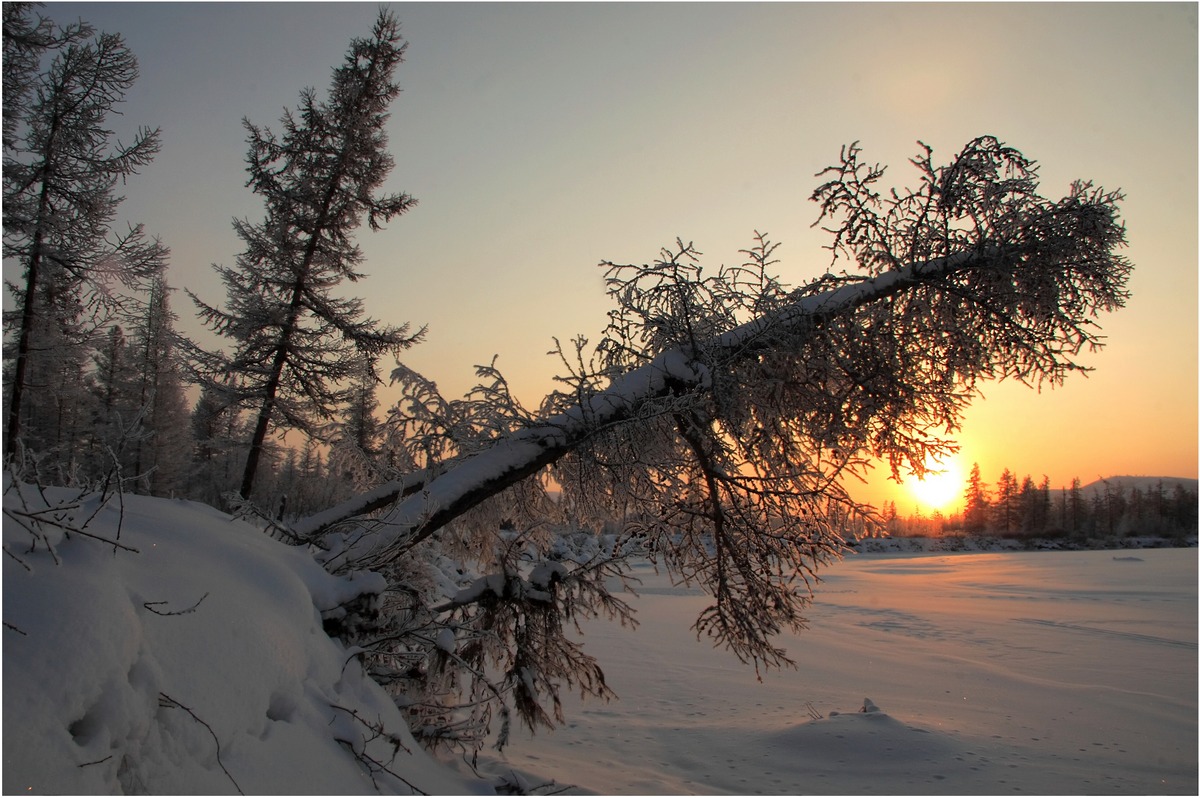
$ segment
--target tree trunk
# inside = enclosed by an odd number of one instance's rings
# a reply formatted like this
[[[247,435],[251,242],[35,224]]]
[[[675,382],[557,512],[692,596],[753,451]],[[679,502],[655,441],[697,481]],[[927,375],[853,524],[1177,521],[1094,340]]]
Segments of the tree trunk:
[[[292,336],[299,321],[302,297],[309,271],[321,233],[326,228],[329,209],[339,188],[347,159],[347,154],[344,148],[329,189],[324,197],[317,222],[306,245],[298,277],[293,289],[287,322],[281,333],[278,347],[265,390],[264,400],[259,412],[245,467],[240,493],[242,499],[249,499],[275,405],[276,398]]]
[[[294,286],[287,323],[281,332],[276,354],[268,380],[264,390],[264,399],[259,411],[254,433],[247,456],[240,492],[242,499],[248,499],[251,493],[274,407],[283,369],[286,363],[287,349],[299,319],[300,305],[304,284],[302,276]],[[306,274],[308,265],[311,260],[311,253],[315,248],[315,236],[313,245],[309,247],[301,271],[302,275]]]
[[[12,390],[9,400],[9,412],[6,431],[4,455],[6,460],[11,459],[16,451],[17,442],[21,434],[20,414],[24,391],[33,325],[36,314],[34,307],[42,257],[44,219],[48,211],[49,195],[48,181],[43,173],[37,216],[37,226],[33,237],[27,270],[21,324],[18,340]],[[58,126],[56,120],[51,135],[51,141]],[[42,168],[48,172],[48,164]]]
[[[382,530],[357,544],[350,557],[368,567],[391,561],[479,503],[550,465],[605,427],[634,419],[640,410],[656,399],[712,388],[709,376],[703,368],[693,368],[691,354],[672,348],[613,381],[607,389],[583,400],[579,405],[506,438],[498,439],[493,446],[458,462],[416,490],[405,481],[385,485],[370,494],[370,502],[358,497],[298,523],[293,529],[297,534],[316,535],[343,521],[407,496],[387,516]],[[972,252],[920,263],[800,299],[776,313],[755,319],[709,341],[705,349],[710,352],[723,352],[738,359],[756,357],[771,346],[773,336],[780,333],[801,333],[828,319],[899,293],[918,283],[941,280],[958,271],[986,263],[986,256]]]

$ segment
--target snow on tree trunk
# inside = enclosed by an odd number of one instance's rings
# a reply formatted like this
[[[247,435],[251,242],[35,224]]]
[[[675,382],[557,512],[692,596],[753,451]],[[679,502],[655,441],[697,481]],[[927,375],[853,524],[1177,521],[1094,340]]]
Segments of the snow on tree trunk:
[[[606,390],[585,400],[580,406],[546,419],[542,424],[524,430],[455,465],[450,471],[413,490],[412,480],[389,483],[294,525],[293,531],[304,538],[317,534],[339,522],[374,510],[410,492],[410,496],[385,517],[390,531],[371,538],[370,552],[355,551],[354,559],[367,563],[398,545],[409,547],[480,502],[556,461],[599,429],[631,419],[650,401],[711,387],[711,379],[703,364],[692,361],[688,352],[678,348],[662,352],[649,363],[620,377]],[[802,299],[779,313],[756,319],[717,337],[705,347],[707,351],[721,350],[752,358],[760,352],[766,335],[813,327],[821,318],[846,313],[865,303],[880,300],[919,282],[930,281],[974,264],[978,258],[964,254],[908,267]]]

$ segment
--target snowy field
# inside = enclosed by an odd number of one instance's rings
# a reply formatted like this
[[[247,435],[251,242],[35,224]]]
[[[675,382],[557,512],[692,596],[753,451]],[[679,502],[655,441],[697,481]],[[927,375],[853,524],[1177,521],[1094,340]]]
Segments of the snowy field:
[[[587,629],[588,648],[598,653],[620,701],[569,705],[566,727],[514,744],[504,760],[490,765],[604,794],[997,794],[1197,794],[1197,550],[1193,549],[853,556],[827,570],[809,615],[810,629],[785,643],[799,670],[764,674],[762,683],[732,656],[697,640],[687,629],[706,600],[642,568],[641,626],[635,633],[598,622]],[[859,712],[868,698],[881,712]]]
[[[321,629],[320,613],[363,587],[328,575],[303,554],[200,504],[127,496],[118,541],[136,554],[44,523],[32,551],[29,514],[49,518],[32,492],[7,491],[4,500],[3,792],[13,794],[136,792],[193,794],[489,793],[497,779],[607,794],[1123,793],[1197,794],[1197,550],[858,555],[827,569],[804,635],[784,640],[799,669],[763,675],[693,637],[688,628],[706,599],[670,583],[643,564],[638,631],[593,622],[586,638],[622,699],[608,704],[568,702],[566,725],[552,733],[518,736],[502,756],[489,749],[479,756],[482,781],[461,763],[438,763],[415,747],[394,704]],[[71,503],[53,518],[115,541],[121,512],[89,501]]]

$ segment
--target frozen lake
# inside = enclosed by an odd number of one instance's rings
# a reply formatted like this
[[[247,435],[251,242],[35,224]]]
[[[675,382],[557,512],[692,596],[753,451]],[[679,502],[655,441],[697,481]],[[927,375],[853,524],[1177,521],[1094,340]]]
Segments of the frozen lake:
[[[642,582],[637,631],[597,621],[587,627],[586,648],[597,655],[619,702],[567,702],[567,723],[553,733],[519,734],[503,757],[489,756],[485,770],[523,774],[606,794],[987,793],[1197,793],[1197,549],[1121,551],[855,555],[823,571],[805,633],[783,641],[799,669],[767,673],[757,682],[753,668],[695,638],[689,627],[707,600],[696,591],[676,588],[646,565],[637,569]],[[876,713],[859,712],[866,697],[881,709]]]

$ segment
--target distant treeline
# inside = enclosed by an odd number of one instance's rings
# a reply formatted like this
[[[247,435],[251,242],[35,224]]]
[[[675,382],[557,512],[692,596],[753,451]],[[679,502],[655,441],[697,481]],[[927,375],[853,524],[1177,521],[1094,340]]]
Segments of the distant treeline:
[[[1048,476],[1036,483],[1029,474],[1020,480],[1007,467],[993,486],[983,482],[976,463],[968,480],[962,513],[900,516],[893,501],[885,504],[882,514],[887,531],[894,536],[928,536],[958,534],[1018,538],[1052,538],[1083,539],[1153,536],[1181,539],[1198,534],[1198,495],[1194,481],[1168,478],[1113,477],[1084,486],[1077,476],[1068,487],[1052,489]]]

